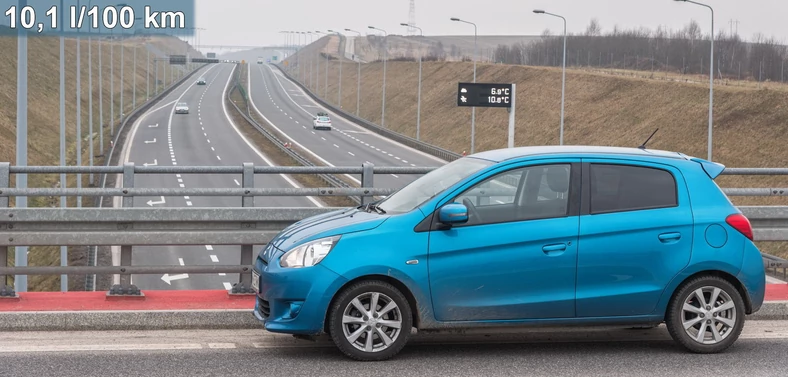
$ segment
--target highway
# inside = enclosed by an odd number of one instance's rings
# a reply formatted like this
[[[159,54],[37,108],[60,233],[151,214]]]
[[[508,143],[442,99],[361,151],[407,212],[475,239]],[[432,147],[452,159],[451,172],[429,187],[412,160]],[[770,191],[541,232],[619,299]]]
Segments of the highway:
[[[314,343],[258,330],[200,330],[68,332],[10,332],[0,338],[0,375],[17,377],[51,375],[66,377],[87,376],[349,376],[582,376],[785,376],[785,356],[788,352],[788,324],[784,321],[748,321],[739,340],[724,354],[700,355],[684,352],[671,340],[664,326],[651,330],[567,328],[550,333],[533,330],[527,334],[504,336],[461,336],[416,340],[391,361],[376,363],[355,362],[345,358],[331,343]]]
[[[310,158],[315,159],[328,166],[357,166],[365,162],[370,162],[378,166],[441,166],[445,161],[382,137],[344,119],[320,106],[303,92],[300,88],[286,78],[278,69],[265,64],[250,63],[249,67],[250,97],[256,111],[264,116],[268,123],[287,136],[290,142],[307,150]],[[418,178],[419,175],[400,176],[391,174],[383,175],[375,174],[374,187],[393,188],[400,188]],[[321,111],[326,111],[331,115],[333,130],[329,131],[312,129],[312,117]],[[356,183],[360,183],[358,177],[351,177]]]
[[[271,164],[240,132],[228,117],[228,110],[223,101],[223,94],[230,82],[234,64],[215,64],[204,68],[170,94],[135,123],[125,148],[123,161],[160,166],[239,166],[246,162],[267,167]],[[199,247],[135,247],[133,253],[133,265],[236,265],[240,263],[240,246],[223,246],[206,245]],[[230,289],[238,280],[237,274],[199,275],[134,275],[131,282],[143,290],[160,289]],[[158,188],[219,188],[240,187],[242,180],[241,175],[215,175],[203,174],[181,175],[139,175],[135,176],[135,187]],[[184,197],[138,197],[134,199],[134,207],[240,207],[240,199],[229,197]],[[311,207],[324,205],[314,198],[298,197],[257,197],[255,205],[259,207]],[[258,175],[254,178],[256,187],[286,188],[299,186],[286,176]],[[175,102],[186,102],[190,109],[189,114],[174,114]],[[206,78],[206,85],[196,85],[198,77]]]

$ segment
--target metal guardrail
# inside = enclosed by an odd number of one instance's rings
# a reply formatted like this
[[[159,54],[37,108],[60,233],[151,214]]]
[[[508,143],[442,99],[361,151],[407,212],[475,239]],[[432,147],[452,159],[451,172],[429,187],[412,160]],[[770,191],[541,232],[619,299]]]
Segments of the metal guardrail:
[[[225,273],[240,273],[240,281],[232,289],[233,293],[250,293],[250,273],[253,261],[253,245],[264,245],[284,228],[304,218],[338,209],[330,208],[121,208],[36,208],[0,209],[0,280],[5,281],[5,275],[53,275],[82,273],[91,274],[120,274],[122,285],[111,288],[110,294],[138,295],[141,291],[130,284],[130,274],[190,273],[194,274]],[[120,266],[6,267],[7,246],[32,245],[120,245],[128,254],[121,257]],[[186,266],[132,266],[131,246],[204,245],[241,245],[241,263],[237,265]],[[749,206],[739,208],[753,222],[755,238],[760,241],[788,241],[788,207]],[[788,261],[767,255],[764,259],[764,268],[788,268]],[[8,293],[14,292],[6,287]]]
[[[239,207],[255,207],[255,196],[358,196],[362,202],[370,201],[374,196],[388,195],[397,189],[374,188],[374,174],[425,174],[435,167],[377,167],[369,163],[354,167],[298,167],[258,166],[248,163],[238,166],[140,166],[130,163],[119,166],[11,166],[6,162],[0,162],[0,211],[9,207],[9,197],[29,196],[122,197],[122,209],[69,208],[56,210],[73,211],[84,211],[67,213],[87,213],[99,219],[110,211],[137,213],[133,207],[134,197],[205,196],[239,197]],[[102,230],[100,235],[107,238],[92,238],[89,231],[66,231],[45,236],[44,231],[48,224],[57,223],[62,230],[68,228],[67,220],[58,222],[58,212],[37,212],[48,214],[39,218],[41,223],[35,236],[10,235],[20,218],[19,212],[29,209],[14,209],[0,217],[0,234],[6,237],[0,244],[0,267],[6,267],[8,261],[7,246],[86,246],[107,245],[106,240],[121,239],[123,231],[128,229],[129,224],[116,224]],[[118,174],[122,181],[121,187],[101,188],[32,188],[18,189],[9,187],[11,174],[60,174],[72,174],[100,173],[106,175]],[[364,187],[354,188],[255,188],[255,174],[323,174],[327,173],[359,174]],[[238,174],[241,187],[223,188],[134,188],[135,176],[139,174]],[[204,228],[199,234],[188,233],[186,228],[175,231],[159,227],[160,234],[148,236],[155,240],[170,238],[177,239],[179,234],[185,237],[199,237],[207,244],[218,243],[222,236]],[[241,245],[242,264],[250,264],[252,260],[252,243],[249,235],[229,234],[230,240]],[[121,273],[120,284],[112,287],[110,294],[132,295],[139,294],[139,290],[130,283],[130,275]],[[120,246],[121,265],[131,266],[132,245],[144,245],[146,241],[131,240],[135,241],[124,244],[116,242],[110,246]],[[250,276],[242,274],[232,291],[244,293],[249,291]],[[231,212],[232,208],[220,208],[213,210],[204,209],[201,216],[219,216],[224,211]],[[0,295],[14,291],[7,284],[5,276],[0,276]],[[78,270],[68,272],[87,271],[105,271],[91,264]],[[291,223],[309,215],[309,213],[295,212],[300,218],[288,218]],[[77,217],[69,219],[79,226],[86,224]],[[30,211],[53,210],[46,208],[35,208]],[[190,244],[188,240],[180,238],[181,244]],[[254,238],[255,241],[267,242],[265,238]],[[258,236],[261,228],[254,227],[255,231]],[[162,218],[162,223],[167,224],[167,218]]]

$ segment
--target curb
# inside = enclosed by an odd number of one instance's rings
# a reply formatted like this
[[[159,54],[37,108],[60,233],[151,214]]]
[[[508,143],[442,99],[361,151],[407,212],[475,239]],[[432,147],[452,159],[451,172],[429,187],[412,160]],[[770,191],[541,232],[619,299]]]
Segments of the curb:
[[[255,318],[250,309],[220,309],[218,310],[206,310],[116,311],[74,311],[52,312],[0,312],[0,331],[68,331],[157,330],[217,330],[240,329],[259,330],[264,328]],[[788,301],[773,301],[764,303],[762,307],[757,313],[747,316],[747,320],[788,320]],[[491,328],[492,333],[499,332]]]

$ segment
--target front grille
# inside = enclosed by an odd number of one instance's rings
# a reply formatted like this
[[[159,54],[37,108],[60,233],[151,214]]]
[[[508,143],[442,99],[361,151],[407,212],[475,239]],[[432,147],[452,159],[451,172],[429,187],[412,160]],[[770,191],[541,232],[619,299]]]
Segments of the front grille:
[[[260,310],[261,314],[266,318],[270,316],[270,306],[269,302],[258,297],[258,303]]]

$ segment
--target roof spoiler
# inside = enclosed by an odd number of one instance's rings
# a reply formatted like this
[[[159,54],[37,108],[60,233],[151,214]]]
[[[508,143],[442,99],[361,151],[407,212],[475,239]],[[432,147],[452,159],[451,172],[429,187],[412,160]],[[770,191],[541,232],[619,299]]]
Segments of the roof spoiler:
[[[716,179],[725,169],[726,167],[722,164],[709,161],[703,159],[690,157],[689,159],[694,162],[699,163],[703,169],[712,180]]]

